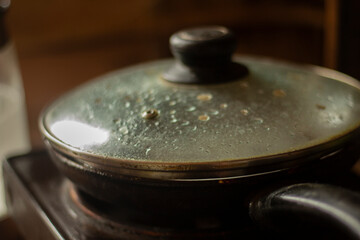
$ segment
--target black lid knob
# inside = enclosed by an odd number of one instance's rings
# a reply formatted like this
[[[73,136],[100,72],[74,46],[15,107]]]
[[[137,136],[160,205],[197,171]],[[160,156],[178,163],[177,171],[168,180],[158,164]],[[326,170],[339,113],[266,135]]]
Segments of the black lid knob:
[[[211,67],[228,64],[231,62],[231,57],[236,48],[236,40],[234,34],[227,28],[219,26],[210,26],[207,27],[188,29],[173,34],[170,39],[170,47],[174,56],[187,66],[200,67],[204,67],[208,66]]]
[[[245,75],[247,73],[247,69],[242,65],[232,62],[232,56],[236,48],[236,40],[234,34],[227,28],[220,26],[208,26],[204,27],[187,29],[177,32],[170,37],[170,48],[177,61],[175,65],[162,75],[168,81],[180,83],[194,83],[199,84],[219,83],[235,79]]]

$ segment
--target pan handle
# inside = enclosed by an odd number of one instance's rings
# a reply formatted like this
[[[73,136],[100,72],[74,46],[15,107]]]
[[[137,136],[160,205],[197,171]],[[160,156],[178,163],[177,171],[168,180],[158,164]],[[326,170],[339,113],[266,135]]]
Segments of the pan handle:
[[[301,184],[296,184],[281,188],[261,196],[256,197],[250,204],[250,216],[257,224],[267,229],[271,229],[281,233],[290,234],[296,238],[309,237],[309,236],[304,236],[305,232],[317,235],[316,238],[320,239],[325,236],[328,239],[360,239],[360,194],[340,187],[324,184],[305,183]],[[341,233],[340,238],[335,237]],[[347,238],[343,237],[348,234]],[[314,236],[310,236],[312,240]]]

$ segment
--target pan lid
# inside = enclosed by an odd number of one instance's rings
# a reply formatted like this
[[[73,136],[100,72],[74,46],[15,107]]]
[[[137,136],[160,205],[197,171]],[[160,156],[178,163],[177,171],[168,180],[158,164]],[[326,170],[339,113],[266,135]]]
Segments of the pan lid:
[[[185,30],[175,34],[171,39],[172,49],[178,60],[165,60],[144,64],[113,72],[98,78],[70,92],[53,103],[43,112],[40,122],[41,131],[49,143],[55,150],[87,165],[101,170],[133,176],[172,180],[194,180],[236,178],[251,174],[261,174],[295,166],[312,159],[318,159],[340,149],[357,131],[360,125],[360,84],[350,77],[332,70],[316,67],[301,66],[262,58],[246,57],[235,57],[231,62],[234,40],[230,31],[222,27],[204,27],[206,28]]]

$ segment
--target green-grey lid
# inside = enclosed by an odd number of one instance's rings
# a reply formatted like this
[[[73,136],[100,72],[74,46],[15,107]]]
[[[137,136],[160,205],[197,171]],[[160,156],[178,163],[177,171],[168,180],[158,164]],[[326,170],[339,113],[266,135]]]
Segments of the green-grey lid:
[[[149,63],[113,72],[88,83],[70,92],[56,101],[45,110],[40,121],[41,130],[50,145],[62,153],[104,171],[150,178],[176,180],[187,179],[194,180],[228,178],[236,178],[251,174],[261,174],[295,166],[309,159],[319,158],[338,150],[356,131],[360,125],[360,87],[355,79],[334,71],[318,67],[304,67],[271,60],[248,57],[235,57],[234,62],[247,69],[247,73],[237,78],[218,83],[204,84],[193,84],[173,83],[164,79],[169,69],[179,63],[174,60],[166,60]]]

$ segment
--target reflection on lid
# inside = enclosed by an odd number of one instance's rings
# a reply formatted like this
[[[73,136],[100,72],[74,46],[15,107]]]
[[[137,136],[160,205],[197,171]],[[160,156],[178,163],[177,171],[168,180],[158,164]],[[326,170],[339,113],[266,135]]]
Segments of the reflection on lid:
[[[101,144],[107,141],[109,137],[108,131],[98,128],[79,122],[72,120],[63,120],[55,123],[51,126],[51,131],[62,141],[74,147],[82,147],[88,145],[96,145]]]

